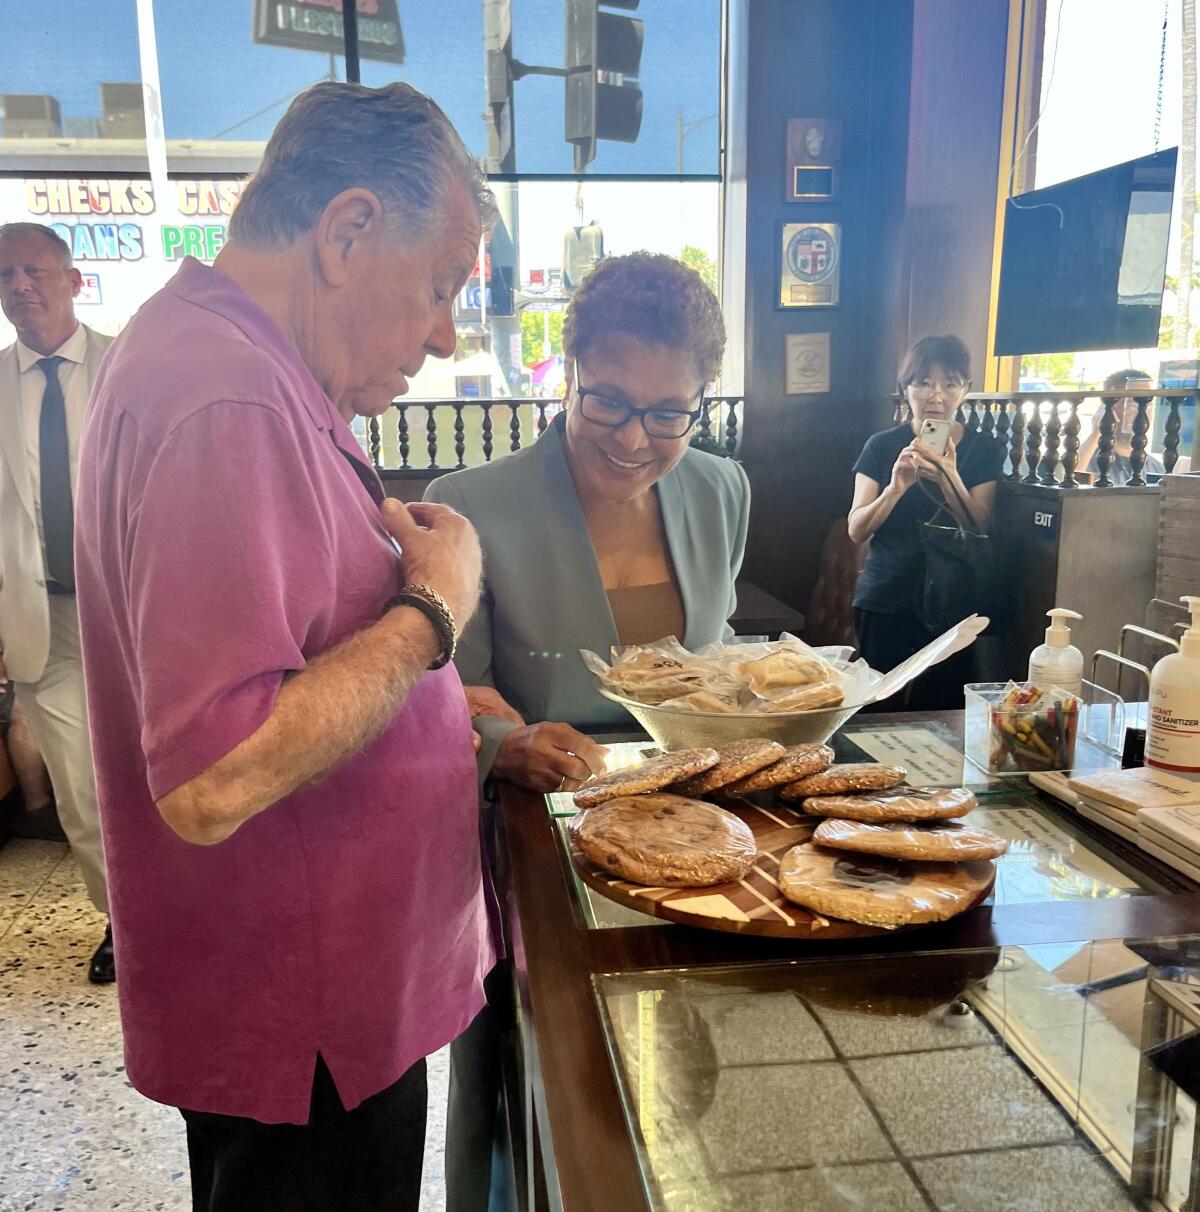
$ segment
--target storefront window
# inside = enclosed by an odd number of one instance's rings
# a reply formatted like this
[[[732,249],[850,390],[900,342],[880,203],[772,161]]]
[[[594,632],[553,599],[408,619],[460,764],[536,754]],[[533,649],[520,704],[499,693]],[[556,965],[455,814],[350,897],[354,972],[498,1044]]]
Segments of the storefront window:
[[[2,19],[4,55],[0,67],[0,171],[16,159],[37,159],[80,164],[84,155],[102,140],[109,156],[124,154],[127,172],[130,161],[144,167],[144,130],[137,22],[134,0],[117,0],[104,6],[102,16],[89,0],[57,0],[50,4],[5,4]]]
[[[1185,98],[1182,0],[1166,3],[1166,36],[1163,40],[1164,5],[1131,5],[1123,0],[1090,0],[1086,5],[1050,0],[1046,6],[1040,118],[1031,147],[1036,149],[1036,186],[1040,188],[1180,144],[1160,339],[1157,348],[1050,354],[1023,358],[1021,372],[1023,387],[1097,388],[1111,372],[1131,367],[1147,371],[1163,387],[1195,384],[1194,343],[1200,312],[1199,288],[1180,289],[1182,280],[1196,275],[1195,253],[1189,266],[1181,265],[1184,164],[1189,155],[1194,165],[1197,103],[1193,73]],[[1191,383],[1179,383],[1181,360],[1193,363]],[[1183,147],[1185,107],[1190,113],[1191,147]],[[1194,198],[1185,201],[1194,210]]]
[[[202,9],[156,0],[154,29],[170,182],[148,180],[136,0],[112,0],[101,23],[84,0],[68,0],[48,12],[23,5],[4,20],[14,50],[0,70],[0,103],[5,106],[0,152],[0,217],[49,223],[68,241],[85,282],[79,313],[94,328],[114,335],[188,255],[211,264],[225,242],[229,216],[268,136],[294,95],[319,80],[345,77],[340,0],[213,0]],[[599,256],[644,249],[685,257],[716,286],[719,226],[719,86],[721,19],[719,0],[660,0],[634,11],[612,8],[616,18],[641,22],[637,86],[643,94],[643,120],[635,143],[600,139],[582,182],[524,177],[572,173],[574,148],[565,138],[564,80],[557,76],[524,75],[514,81],[516,166],[495,183],[503,219],[456,308],[461,343],[457,360],[429,363],[412,382],[413,399],[557,396],[562,391],[562,315],[573,287]],[[506,7],[456,0],[437,5],[358,0],[362,82],[373,87],[401,78],[435,97],[476,155],[488,156],[484,23]],[[525,64],[561,67],[567,52],[565,13],[572,0],[512,0],[512,55]],[[87,29],[86,40],[62,38],[62,31]],[[12,339],[12,330],[0,319],[0,344]]]
[[[340,0],[321,3],[274,4],[259,0],[208,0],[201,13],[195,6],[156,0],[154,14],[165,131],[172,167],[185,171],[196,158],[214,167],[250,169],[256,164],[267,137],[294,96],[318,80],[345,79]]]

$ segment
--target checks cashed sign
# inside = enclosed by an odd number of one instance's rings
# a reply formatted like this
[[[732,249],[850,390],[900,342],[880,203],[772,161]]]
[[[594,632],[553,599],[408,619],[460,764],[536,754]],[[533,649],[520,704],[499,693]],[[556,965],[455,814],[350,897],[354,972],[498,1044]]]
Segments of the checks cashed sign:
[[[5,221],[30,221],[50,226],[68,245],[84,283],[77,302],[86,308],[85,321],[102,332],[115,335],[143,302],[173,275],[187,255],[211,264],[226,241],[228,220],[244,184],[239,178],[173,179],[167,198],[158,198],[149,179],[108,177],[66,178],[0,177],[0,217]],[[12,341],[12,329],[0,316],[0,349]]]
[[[344,54],[344,26],[341,0],[254,0],[254,42],[334,54]],[[396,0],[357,0],[359,58],[404,63],[404,44]]]

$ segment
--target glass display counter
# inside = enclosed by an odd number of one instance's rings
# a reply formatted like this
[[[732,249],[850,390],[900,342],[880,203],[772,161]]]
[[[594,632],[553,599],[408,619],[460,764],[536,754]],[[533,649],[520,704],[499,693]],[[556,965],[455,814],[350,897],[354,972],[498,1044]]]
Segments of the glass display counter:
[[[1187,879],[1016,778],[974,781],[963,765],[961,713],[857,717],[834,742],[840,760],[899,761],[919,785],[971,785],[980,800],[972,819],[1010,838],[991,900],[946,923],[841,942],[755,938],[682,926],[634,913],[589,891],[574,878],[563,833],[575,809],[570,796],[537,797],[505,787],[498,814],[504,864],[501,884],[517,1005],[516,1075],[507,1096],[519,1190],[534,1210],[749,1209],[1021,1209],[1025,1212],[1154,1208],[1196,1212],[1193,1080],[1200,1066],[1200,894]],[[610,761],[631,765],[652,750],[649,741],[623,736]]]
[[[1151,1206],[1193,1209],[1195,1097],[1200,1076],[1191,1045],[1200,1003],[1200,937],[1142,941],[1105,941],[598,975],[592,983],[650,1207],[691,1212],[767,1208],[856,1209],[1057,1212],[1068,1209],[1108,1212]]]

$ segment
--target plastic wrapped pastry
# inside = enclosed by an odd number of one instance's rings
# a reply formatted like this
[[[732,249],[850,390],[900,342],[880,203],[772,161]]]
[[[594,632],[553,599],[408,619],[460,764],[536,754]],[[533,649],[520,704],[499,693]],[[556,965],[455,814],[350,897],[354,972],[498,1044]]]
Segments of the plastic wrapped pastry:
[[[783,799],[794,800],[812,796],[834,795],[867,790],[886,790],[897,786],[903,782],[908,774],[903,768],[875,763],[840,763],[788,785],[779,792]]]
[[[834,669],[816,656],[807,656],[792,650],[782,649],[753,660],[741,662],[738,667],[739,671],[748,687],[761,697],[770,697],[781,691],[823,682],[830,682],[835,676]]]
[[[826,745],[802,745],[787,748],[779,760],[765,768],[733,783],[724,789],[727,794],[739,796],[772,789],[828,768],[834,760],[834,750]]]
[[[943,789],[924,789],[902,788],[893,792],[874,795],[817,795],[804,798],[803,807],[806,812],[831,818],[869,822],[943,820],[966,816],[977,804],[973,793],[963,788]],[[793,799],[788,786],[780,792],[782,798]]]
[[[808,686],[773,693],[773,697],[764,697],[757,709],[765,713],[791,712],[813,710],[841,705],[844,699],[844,694],[839,686],[831,682],[819,682]]]
[[[708,713],[732,713],[741,710],[738,693],[734,690],[722,690],[714,688],[706,688],[689,692],[679,697],[664,701],[658,705],[669,708],[679,708]]]
[[[766,642],[738,642],[711,645],[693,654],[672,637],[651,644],[612,650],[610,664],[592,651],[581,650],[581,658],[605,690],[646,705],[709,714],[772,714],[822,710],[865,701],[873,676],[864,661],[852,659],[853,650],[842,646],[816,651],[795,638]]]
[[[902,822],[872,823],[836,819],[824,820],[814,833],[813,840],[824,847],[920,862],[961,862],[997,858],[1009,850],[1009,840],[986,829],[953,822]]]
[[[993,879],[993,865],[985,861],[956,864],[908,862],[822,849],[808,842],[787,850],[779,864],[779,884],[785,898],[814,912],[867,925],[887,928],[946,920],[967,909],[985,892]]]
[[[734,742],[719,747],[720,760],[715,766],[674,786],[672,790],[686,796],[700,796],[726,787],[778,762],[787,753],[783,746],[771,739],[753,738]]]
[[[717,750],[709,748],[698,748],[659,755],[639,765],[604,774],[590,780],[574,793],[574,803],[580,808],[588,808],[619,797],[634,796],[656,791],[698,774],[716,765],[720,758]]]
[[[740,879],[751,869],[757,854],[754,837],[748,825],[732,813],[701,801],[670,794],[652,794],[614,799],[573,817],[567,829],[581,852],[597,868],[629,881],[653,887],[701,887]]]

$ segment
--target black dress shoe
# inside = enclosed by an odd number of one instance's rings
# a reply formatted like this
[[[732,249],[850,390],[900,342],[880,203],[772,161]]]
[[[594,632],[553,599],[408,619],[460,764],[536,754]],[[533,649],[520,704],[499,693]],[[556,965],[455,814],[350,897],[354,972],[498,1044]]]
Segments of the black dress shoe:
[[[94,984],[104,984],[113,983],[116,978],[114,953],[111,922],[106,928],[103,940],[96,950],[91,959],[88,971],[88,981]]]

